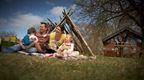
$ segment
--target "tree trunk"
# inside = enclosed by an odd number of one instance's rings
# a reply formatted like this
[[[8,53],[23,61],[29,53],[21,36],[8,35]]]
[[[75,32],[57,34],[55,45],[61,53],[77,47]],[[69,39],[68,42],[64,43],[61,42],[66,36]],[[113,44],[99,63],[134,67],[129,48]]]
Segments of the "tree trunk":
[[[1,53],[1,48],[2,38],[0,36],[0,51]]]
[[[144,28],[141,29],[142,35],[142,41],[141,50],[139,56],[139,57],[143,56],[141,55],[144,54]]]
[[[140,9],[139,8],[140,20],[140,24],[142,36],[142,41],[141,50],[139,56],[140,58],[144,53],[144,21],[143,23],[144,19],[144,10],[143,6],[144,2],[141,0]]]

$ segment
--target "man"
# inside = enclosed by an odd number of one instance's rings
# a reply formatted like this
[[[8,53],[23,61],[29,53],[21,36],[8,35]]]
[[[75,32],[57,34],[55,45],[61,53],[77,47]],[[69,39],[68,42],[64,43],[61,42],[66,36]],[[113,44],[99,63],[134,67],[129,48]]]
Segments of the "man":
[[[49,41],[49,33],[48,35],[49,31],[49,25],[47,23],[43,22],[41,22],[39,29],[39,30],[36,34],[36,35],[38,39],[38,41],[35,45],[35,46],[38,51],[38,52],[43,53],[47,52],[46,51],[47,46]]]

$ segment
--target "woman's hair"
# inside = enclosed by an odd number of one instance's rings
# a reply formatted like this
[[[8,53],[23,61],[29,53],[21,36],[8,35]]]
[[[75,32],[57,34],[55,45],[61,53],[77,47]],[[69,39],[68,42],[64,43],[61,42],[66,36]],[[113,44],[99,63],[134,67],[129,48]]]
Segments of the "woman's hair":
[[[60,26],[62,25],[58,26],[57,25],[55,32],[57,30],[61,32],[62,33],[64,33],[65,29],[64,26]]]
[[[65,28],[63,24],[61,25],[60,26],[62,34],[63,33],[64,33]]]
[[[33,27],[32,27],[27,30],[27,34],[29,34],[36,33],[36,29]]]

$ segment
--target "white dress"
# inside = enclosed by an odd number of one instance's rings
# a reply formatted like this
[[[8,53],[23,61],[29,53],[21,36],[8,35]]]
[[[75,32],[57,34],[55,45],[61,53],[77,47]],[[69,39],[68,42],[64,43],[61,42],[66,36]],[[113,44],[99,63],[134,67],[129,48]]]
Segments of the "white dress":
[[[64,57],[72,57],[80,55],[79,54],[79,52],[78,51],[74,51],[74,43],[64,43],[59,47],[58,51],[61,50],[62,50],[61,53],[61,55],[62,53]]]

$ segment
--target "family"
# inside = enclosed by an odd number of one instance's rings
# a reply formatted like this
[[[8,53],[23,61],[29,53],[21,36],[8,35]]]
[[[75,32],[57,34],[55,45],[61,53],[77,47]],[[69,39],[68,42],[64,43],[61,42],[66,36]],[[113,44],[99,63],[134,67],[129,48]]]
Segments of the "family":
[[[50,32],[50,25],[44,22],[41,22],[39,28],[39,29],[37,32],[36,29],[32,27],[27,30],[27,34],[25,35],[23,39],[18,41],[18,44],[12,46],[7,48],[2,48],[2,51],[5,52],[14,52],[23,51],[29,53],[29,54],[34,53],[44,54],[48,54],[48,56],[52,55],[54,57],[59,56],[66,57],[75,56],[79,55],[79,52],[78,51],[74,51],[74,44],[72,38],[73,37],[69,34],[64,33],[64,28],[59,26],[57,27],[56,28],[54,31]]]

